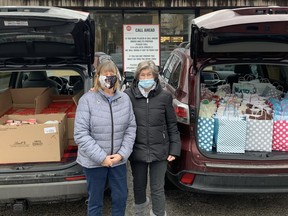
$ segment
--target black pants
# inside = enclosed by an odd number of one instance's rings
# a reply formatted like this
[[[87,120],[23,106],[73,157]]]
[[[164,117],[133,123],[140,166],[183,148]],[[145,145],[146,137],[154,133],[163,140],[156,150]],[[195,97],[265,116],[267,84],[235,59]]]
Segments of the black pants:
[[[152,204],[152,209],[154,214],[159,216],[165,215],[165,190],[164,192],[165,175],[167,167],[167,161],[157,161],[149,163],[130,161],[131,166],[133,178],[133,184],[134,196],[135,204],[141,204],[146,202],[146,193],[148,173],[149,170],[150,189]]]

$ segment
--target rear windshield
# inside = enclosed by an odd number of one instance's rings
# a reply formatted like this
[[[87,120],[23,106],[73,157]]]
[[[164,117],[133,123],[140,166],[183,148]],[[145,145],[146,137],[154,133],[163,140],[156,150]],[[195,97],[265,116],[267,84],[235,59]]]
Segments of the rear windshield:
[[[288,49],[288,36],[286,30],[288,26],[286,22],[280,22],[260,23],[251,23],[238,25],[234,25],[222,27],[214,29],[204,29],[206,28],[199,29],[200,41],[193,41],[199,48],[200,53],[214,53],[217,55],[225,53],[245,53],[243,52],[255,53],[260,57],[262,52],[266,55],[278,53],[286,53]]]
[[[208,39],[209,37],[208,41],[209,45],[217,45],[231,43],[236,43],[243,42],[241,43],[248,42],[265,42],[284,43],[288,43],[288,35],[267,35],[251,34],[247,35],[247,34],[226,33],[224,34],[209,34]]]
[[[8,33],[4,34],[0,34],[0,44],[8,43],[21,42],[44,42],[42,41],[49,42],[53,42],[70,44],[74,44],[74,42],[73,38],[71,34],[38,34],[34,34],[28,33],[30,34],[26,34],[20,33],[22,34],[14,33]]]

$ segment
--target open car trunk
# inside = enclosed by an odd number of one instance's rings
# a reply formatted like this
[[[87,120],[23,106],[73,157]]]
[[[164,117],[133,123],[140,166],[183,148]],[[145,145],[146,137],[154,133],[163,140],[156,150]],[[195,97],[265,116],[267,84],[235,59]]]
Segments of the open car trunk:
[[[288,45],[288,38],[286,30],[288,26],[287,7],[254,7],[229,10],[216,11],[193,20],[191,40],[191,56],[193,60],[193,68],[202,82],[198,100],[200,105],[198,114],[197,135],[198,147],[204,152],[208,153],[210,157],[255,160],[288,160],[288,139],[286,125],[288,118],[287,94],[288,86]]]
[[[0,72],[0,137],[1,141],[0,164],[0,170],[7,172],[27,171],[41,171],[62,170],[68,166],[76,166],[77,147],[73,139],[75,114],[78,101],[84,91],[84,83],[81,76],[85,76],[79,70],[54,68],[56,69],[28,71],[23,70],[17,71],[13,70]],[[58,83],[57,87],[47,86],[47,79]],[[42,76],[43,71],[46,75],[46,80],[41,82]]]
[[[228,61],[224,64],[222,60],[222,64],[215,64],[205,67],[200,71],[201,81],[201,88],[199,91],[200,98],[197,129],[197,141],[199,149],[208,157],[255,160],[288,160],[288,121],[288,66],[287,62],[274,62],[254,61],[239,63]]]

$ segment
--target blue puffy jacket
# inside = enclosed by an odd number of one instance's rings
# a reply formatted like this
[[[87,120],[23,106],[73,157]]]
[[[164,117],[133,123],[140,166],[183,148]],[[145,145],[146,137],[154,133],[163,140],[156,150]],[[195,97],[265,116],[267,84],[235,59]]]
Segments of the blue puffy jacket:
[[[113,166],[125,164],[132,151],[136,134],[136,125],[135,118],[131,102],[127,94],[117,91],[115,93],[110,104],[105,94],[101,90],[97,92],[91,91],[84,94],[79,101],[76,112],[74,132],[74,138],[75,142],[78,146],[77,162],[83,167],[90,168],[100,167],[106,156],[109,155],[118,153],[123,157],[120,163]]]

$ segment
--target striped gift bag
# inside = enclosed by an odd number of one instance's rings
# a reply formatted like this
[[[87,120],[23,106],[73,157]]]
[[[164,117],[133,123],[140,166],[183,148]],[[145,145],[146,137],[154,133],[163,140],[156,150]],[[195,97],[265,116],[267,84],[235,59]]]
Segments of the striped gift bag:
[[[224,111],[222,115],[217,111],[217,115],[215,119],[215,132],[214,140],[215,138],[216,148],[217,152],[228,153],[245,153],[246,128],[246,116],[240,116],[236,107],[236,102],[233,98],[226,103]]]

